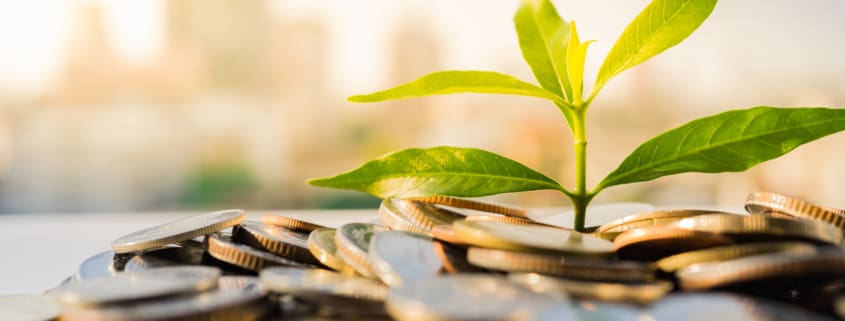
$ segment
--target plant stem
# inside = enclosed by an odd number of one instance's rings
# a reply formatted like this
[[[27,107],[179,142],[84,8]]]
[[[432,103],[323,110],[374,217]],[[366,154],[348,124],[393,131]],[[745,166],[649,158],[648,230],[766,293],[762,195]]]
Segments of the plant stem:
[[[574,192],[570,197],[572,201],[575,213],[574,222],[574,227],[576,231],[583,232],[585,228],[586,209],[594,195],[588,192],[586,186],[586,166],[587,144],[585,120],[587,107],[585,104],[576,109],[573,115],[573,122],[572,131],[573,135],[576,166],[576,180]]]

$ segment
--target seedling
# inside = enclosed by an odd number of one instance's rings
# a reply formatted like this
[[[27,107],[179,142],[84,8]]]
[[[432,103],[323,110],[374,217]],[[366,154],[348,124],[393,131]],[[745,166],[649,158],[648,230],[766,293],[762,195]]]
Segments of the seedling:
[[[378,197],[413,197],[439,195],[474,197],[504,193],[546,189],[559,191],[570,198],[575,211],[574,228],[583,232],[587,205],[598,193],[611,186],[647,181],[674,174],[690,172],[739,172],[765,161],[779,157],[803,144],[845,129],[845,109],[815,108],[791,108],[760,106],[748,109],[732,110],[695,120],[650,139],[637,148],[613,171],[590,190],[586,185],[587,130],[585,120],[589,107],[606,83],[619,74],[680,43],[701,25],[714,9],[717,0],[654,0],[628,25],[607,56],[590,91],[584,91],[583,79],[584,63],[589,41],[580,41],[574,21],[570,24],[561,19],[549,0],[528,0],[522,2],[513,19],[523,56],[540,86],[501,73],[485,71],[439,71],[388,90],[348,97],[350,102],[367,103],[415,97],[459,93],[487,93],[529,96],[548,100],[560,110],[573,136],[576,178],[574,188],[569,188],[541,173],[508,158],[481,149],[443,146],[423,149],[411,148],[384,155],[353,170],[333,177],[308,180],[310,185],[363,191]]]

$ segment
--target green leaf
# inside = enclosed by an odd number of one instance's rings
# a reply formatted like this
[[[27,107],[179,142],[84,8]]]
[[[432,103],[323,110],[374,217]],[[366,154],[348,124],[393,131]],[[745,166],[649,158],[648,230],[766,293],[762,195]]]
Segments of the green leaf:
[[[514,22],[523,56],[525,60],[530,66],[535,77],[542,87],[562,97],[572,97],[572,92],[567,75],[566,56],[569,33],[569,26],[558,14],[552,3],[547,0],[524,0],[514,17]]]
[[[511,76],[495,72],[477,71],[442,71],[429,74],[408,83],[390,89],[369,94],[352,96],[347,99],[351,102],[366,103],[425,96],[459,93],[493,93],[529,96],[547,99],[557,102],[562,102],[562,98],[553,93],[529,83],[522,81]]]
[[[608,54],[600,70],[591,94],[591,98],[603,87],[608,80],[625,70],[643,62],[650,58],[679,43],[699,27],[712,11],[716,4],[717,0],[655,0],[644,9],[625,29]]]
[[[687,172],[703,172],[707,173],[743,171],[757,164],[783,155],[803,144],[836,132],[845,130],[845,109],[813,108],[790,108],[756,107],[750,109],[730,111],[696,120],[666,132],[648,141],[639,147],[621,163],[619,167],[600,182],[596,190],[610,186],[650,180],[664,176]]]
[[[572,20],[570,29],[571,31],[570,42],[568,48],[566,57],[568,68],[568,78],[572,88],[572,94],[571,99],[576,104],[580,103],[582,98],[584,65],[588,46],[592,41],[588,41],[585,43],[581,43],[577,31],[576,24]]]
[[[351,171],[327,178],[308,180],[309,185],[356,190],[368,193],[378,197],[412,197],[438,195],[473,197],[512,192],[547,189],[564,190],[560,184],[548,177],[517,162],[499,155],[479,149],[451,147],[436,147],[425,149],[408,149],[385,155]]]

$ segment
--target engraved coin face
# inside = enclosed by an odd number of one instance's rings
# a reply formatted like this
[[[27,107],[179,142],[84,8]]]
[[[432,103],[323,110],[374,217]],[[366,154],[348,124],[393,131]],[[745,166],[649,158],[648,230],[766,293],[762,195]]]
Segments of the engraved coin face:
[[[0,295],[0,320],[31,321],[41,321],[54,320],[60,315],[62,310],[55,302],[52,298],[46,295]]]
[[[466,242],[477,246],[510,250],[518,250],[553,251],[574,254],[601,256],[613,254],[614,246],[612,242],[587,234],[546,226],[517,224],[500,222],[482,221],[457,221],[453,223],[453,228],[460,238]]]
[[[246,217],[244,211],[240,210],[224,210],[180,219],[134,232],[120,238],[112,242],[112,248],[115,253],[126,253],[161,247],[166,245],[185,241],[200,236],[205,235],[231,227],[243,221]]]
[[[386,300],[386,306],[390,316],[400,321],[435,320],[511,320],[552,305],[570,305],[566,296],[537,293],[522,285],[509,281],[505,278],[489,275],[471,275],[467,274],[426,279],[410,282],[403,287],[391,289]]]
[[[386,231],[375,234],[371,240],[369,250],[369,259],[377,276],[384,282],[392,287],[400,286],[407,282],[435,276],[443,265],[434,249],[434,245],[431,239],[421,235],[400,231]]]
[[[90,309],[72,310],[62,315],[62,320],[119,320],[123,321],[144,320],[243,320],[248,321],[259,320],[269,312],[267,305],[262,301],[267,294],[259,285],[256,277],[239,276],[222,276],[216,283],[216,288],[201,293],[162,300],[152,300],[117,306],[111,306],[98,309]]]
[[[60,287],[53,294],[63,305],[83,307],[146,299],[176,294],[199,292],[215,287],[221,274],[220,270],[214,267],[198,266],[178,266],[161,268],[135,272],[126,272],[113,276],[97,278]]]

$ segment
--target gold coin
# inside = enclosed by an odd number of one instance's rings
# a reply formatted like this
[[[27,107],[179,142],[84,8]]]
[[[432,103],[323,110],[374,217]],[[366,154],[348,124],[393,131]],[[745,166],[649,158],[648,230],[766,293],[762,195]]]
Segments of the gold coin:
[[[689,251],[725,245],[735,243],[732,239],[724,235],[710,232],[682,229],[677,227],[657,225],[629,230],[620,234],[614,239],[617,255],[622,259],[653,261],[668,256]]]
[[[321,228],[311,232],[307,240],[307,246],[312,255],[322,264],[337,271],[345,270],[347,266],[337,255],[337,248],[334,241],[335,235],[335,229],[331,228]]]
[[[527,218],[527,212],[523,209],[509,207],[460,198],[448,196],[428,196],[426,197],[420,197],[408,198],[411,200],[424,203],[435,204],[480,211],[500,214],[508,216]]]
[[[392,229],[406,231],[431,236],[431,229],[437,225],[450,224],[455,220],[464,218],[463,215],[425,203],[396,198],[388,198],[382,201],[378,212],[379,216],[386,225]]]
[[[233,232],[233,240],[283,257],[302,262],[314,264],[319,264],[319,262],[310,252],[307,244],[308,234],[270,225],[252,221],[245,221],[237,225]]]
[[[546,225],[532,220],[518,217],[505,216],[497,215],[471,215],[473,216],[468,216],[464,219],[468,221],[485,222],[499,222],[516,224],[520,224],[527,225],[525,224]]]
[[[320,228],[326,227],[317,224],[304,221],[290,217],[279,215],[270,214],[266,214],[261,216],[260,221],[265,224],[273,225],[293,230],[306,232],[310,232]]]
[[[252,271],[257,272],[266,267],[273,266],[290,266],[303,267],[308,265],[285,258],[245,245],[235,243],[230,241],[230,237],[217,233],[209,235],[207,239],[208,249],[208,254],[214,258],[227,263]]]
[[[816,247],[808,243],[798,242],[765,242],[763,243],[751,243],[731,245],[687,252],[678,254],[661,259],[656,262],[657,266],[663,271],[670,272],[674,272],[685,267],[700,263],[724,261],[755,255],[771,253],[799,254],[804,253],[811,254],[816,252]]]
[[[685,210],[667,210],[655,211],[638,214],[629,215],[607,223],[597,228],[594,234],[600,237],[610,240],[614,240],[616,236],[626,231],[642,227],[663,225],[667,225],[684,218],[700,215],[722,213],[708,210]]]
[[[452,227],[452,225],[436,225],[432,230],[432,234],[433,238],[442,241],[457,245],[467,245],[457,234]]]
[[[526,285],[538,292],[560,291],[576,298],[596,299],[602,301],[623,302],[639,304],[647,304],[657,301],[673,289],[673,283],[666,281],[658,281],[647,283],[612,283],[566,279],[542,275],[535,273],[516,273],[509,275],[509,279]]]
[[[346,264],[351,266],[358,273],[368,278],[377,278],[368,259],[368,252],[370,240],[377,230],[376,226],[372,224],[360,223],[349,223],[341,226],[337,229],[334,240],[337,248],[337,254]]]
[[[115,253],[126,253],[162,247],[167,245],[189,240],[193,238],[213,233],[236,225],[244,220],[246,216],[243,210],[224,210],[180,219],[176,220],[128,234],[112,242],[112,248]]]
[[[467,253],[467,258],[470,264],[477,266],[498,271],[538,273],[578,279],[614,282],[627,282],[650,281],[654,280],[656,269],[652,264],[630,261],[616,261],[607,259],[578,257],[567,257],[559,255],[530,253],[470,247]]]
[[[726,261],[695,264],[681,269],[676,274],[682,288],[692,290],[708,289],[738,283],[785,277],[802,277],[841,276],[845,275],[845,252],[838,248],[819,249],[817,253],[772,253],[752,256]]]
[[[457,220],[452,224],[453,228],[460,239],[475,246],[508,250],[526,251],[556,252],[581,255],[600,256],[612,255],[614,248],[612,242],[587,234],[547,226],[516,224],[511,223]]]
[[[54,320],[61,314],[62,310],[55,302],[52,298],[46,295],[40,295],[29,294],[25,295],[0,295],[0,320],[35,321],[41,321]]]
[[[763,214],[767,215],[776,214],[782,214],[790,217],[816,220],[830,224],[841,229],[845,228],[845,214],[843,210],[818,206],[804,200],[798,198],[770,192],[755,192],[749,194],[746,200],[745,209],[752,214]]]
[[[828,224],[813,220],[797,220],[778,218],[760,215],[707,214],[683,219],[670,225],[685,229],[723,234],[728,235],[741,242],[756,241],[785,240],[807,240],[821,243],[840,244],[843,238],[842,230]]]

